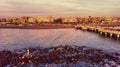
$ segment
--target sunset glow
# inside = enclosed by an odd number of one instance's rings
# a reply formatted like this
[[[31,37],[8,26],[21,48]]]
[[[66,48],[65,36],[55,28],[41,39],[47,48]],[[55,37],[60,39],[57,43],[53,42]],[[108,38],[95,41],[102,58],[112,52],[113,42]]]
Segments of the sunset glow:
[[[1,0],[0,5],[0,17],[11,17],[28,16],[34,16],[38,15],[49,16],[57,17],[74,16],[79,16],[77,17],[82,16],[90,16],[88,15],[93,16],[120,16],[120,3],[119,5],[120,1],[120,0],[33,0],[35,1],[31,0]]]

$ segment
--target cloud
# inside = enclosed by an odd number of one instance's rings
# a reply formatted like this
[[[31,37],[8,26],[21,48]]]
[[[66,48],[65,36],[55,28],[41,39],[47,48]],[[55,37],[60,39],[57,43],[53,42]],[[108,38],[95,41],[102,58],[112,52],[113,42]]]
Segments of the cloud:
[[[120,0],[33,0],[35,1],[31,0],[1,0],[0,5],[1,10],[0,11],[1,16],[5,16],[7,14],[11,14],[8,16],[17,16],[32,15],[40,15],[61,16],[86,16],[91,15],[95,16],[99,15],[100,16],[107,15],[114,16],[114,15],[118,16],[120,15],[119,11],[120,13]]]

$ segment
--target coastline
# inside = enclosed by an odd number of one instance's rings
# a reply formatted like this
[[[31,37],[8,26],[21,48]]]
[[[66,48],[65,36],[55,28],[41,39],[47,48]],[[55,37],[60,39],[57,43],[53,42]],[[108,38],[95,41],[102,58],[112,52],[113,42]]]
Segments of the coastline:
[[[74,28],[74,26],[70,24],[46,24],[44,25],[30,25],[24,26],[14,25],[4,26],[6,25],[1,25],[0,28],[10,28],[15,29],[13,28],[22,29],[53,29],[66,28]]]

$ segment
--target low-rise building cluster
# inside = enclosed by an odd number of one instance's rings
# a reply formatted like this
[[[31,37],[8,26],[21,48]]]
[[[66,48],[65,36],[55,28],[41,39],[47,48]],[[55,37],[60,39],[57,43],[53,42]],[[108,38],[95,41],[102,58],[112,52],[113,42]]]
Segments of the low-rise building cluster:
[[[64,24],[71,24],[82,23],[86,23],[86,24],[90,23],[95,24],[104,23],[119,22],[120,22],[120,17],[111,17],[107,16],[103,17],[92,17],[90,16],[86,18],[84,17],[68,17],[60,18],[56,19],[52,17],[48,17],[40,16],[35,17],[23,16],[25,17],[15,18],[0,18],[0,24],[48,24],[59,23],[57,22]]]

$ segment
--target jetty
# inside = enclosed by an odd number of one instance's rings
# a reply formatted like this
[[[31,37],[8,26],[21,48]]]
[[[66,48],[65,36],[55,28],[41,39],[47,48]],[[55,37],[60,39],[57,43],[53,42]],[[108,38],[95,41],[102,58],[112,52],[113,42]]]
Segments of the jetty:
[[[113,38],[119,38],[120,40],[120,31],[117,29],[112,29],[106,28],[105,24],[104,26],[98,25],[75,25],[73,26],[77,29],[80,29],[84,31],[89,31],[97,33],[101,35]],[[110,26],[114,26],[112,25],[107,25]]]

